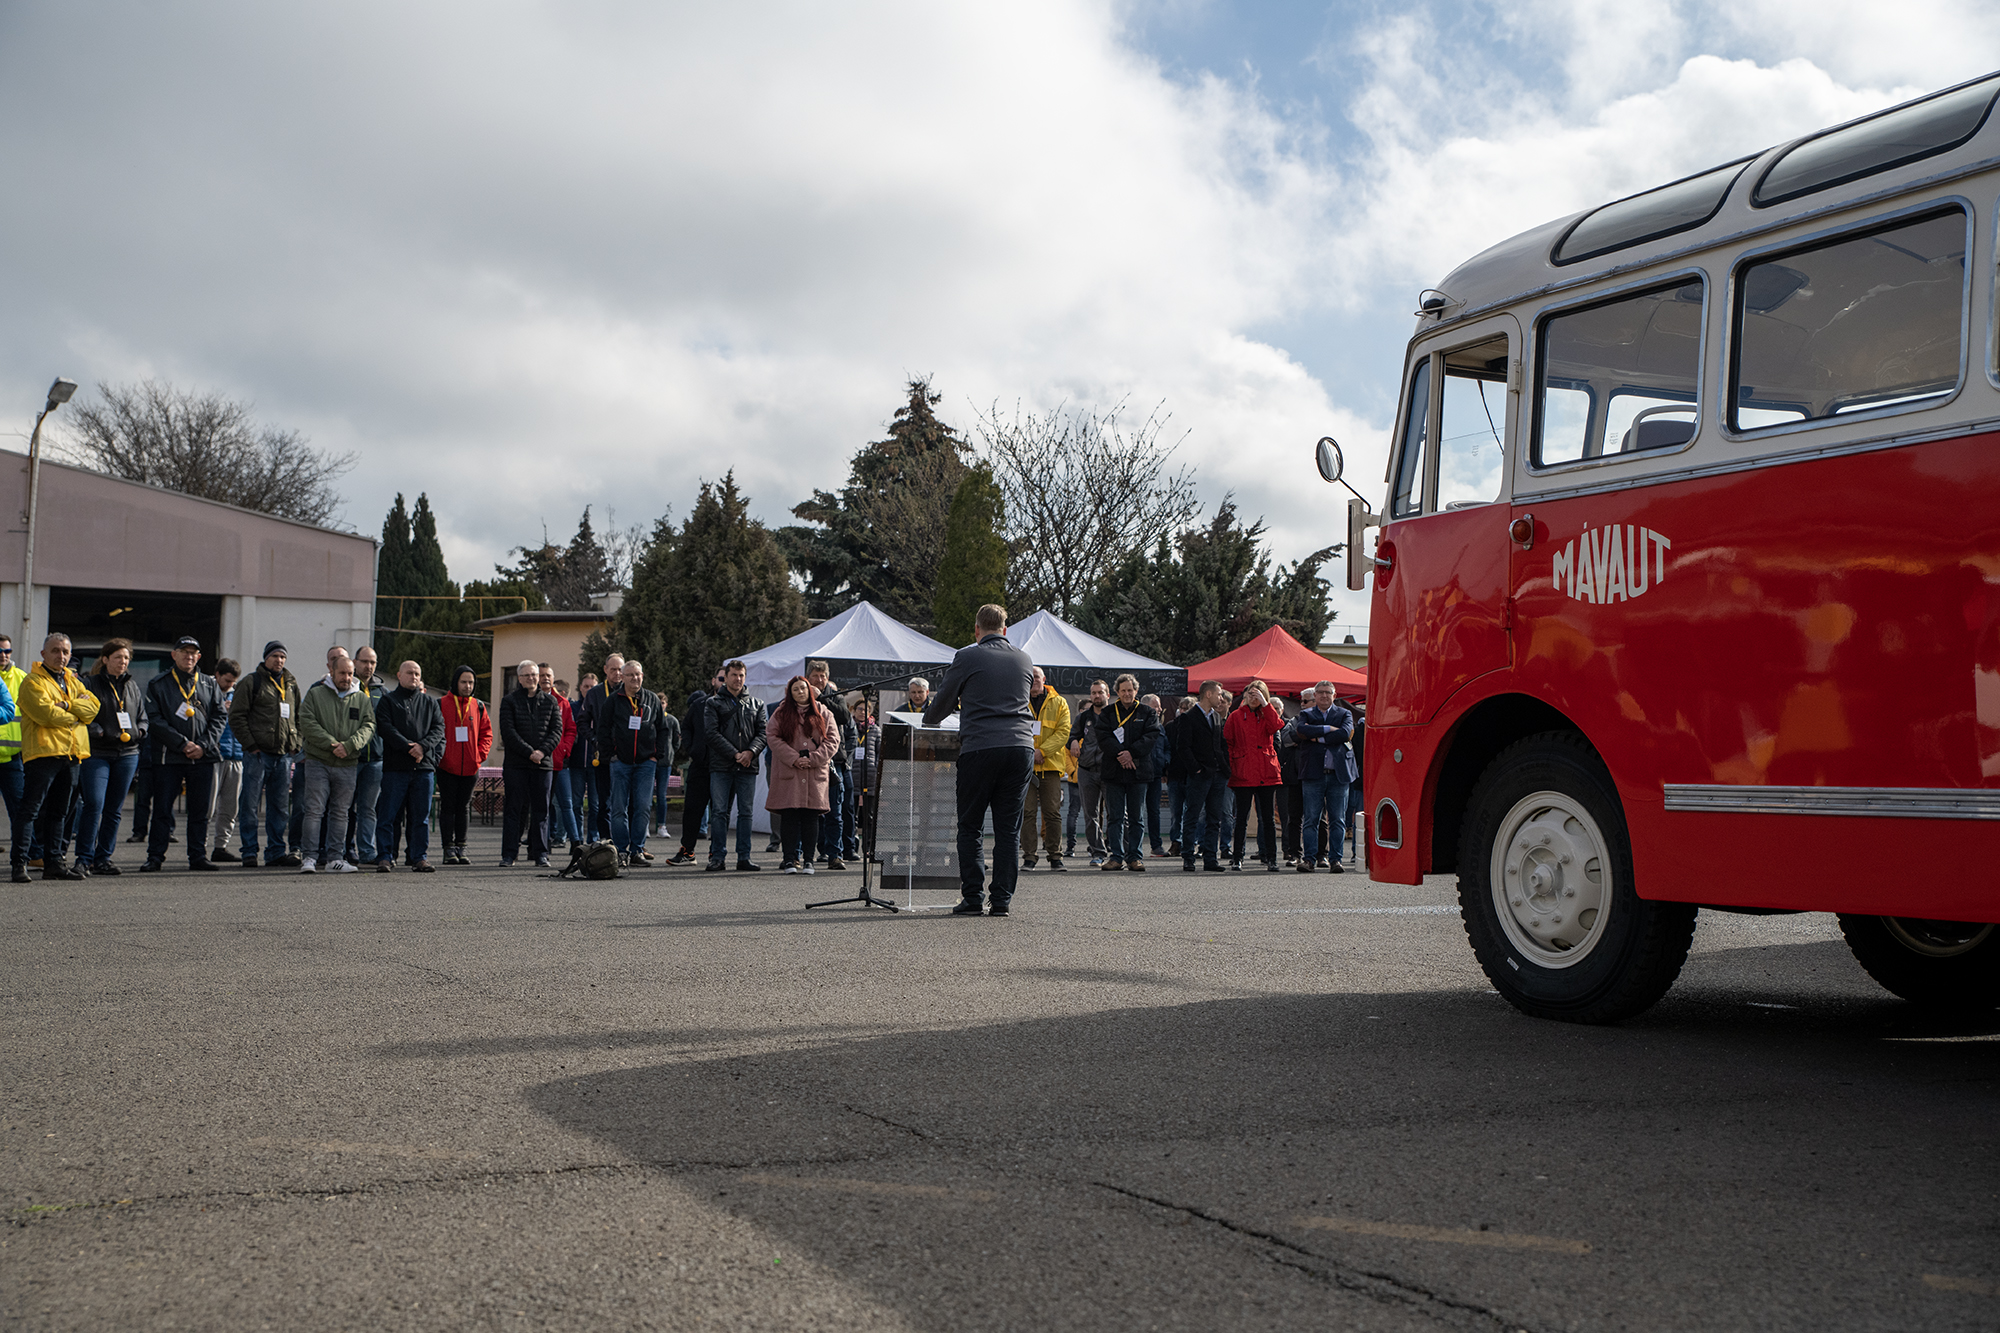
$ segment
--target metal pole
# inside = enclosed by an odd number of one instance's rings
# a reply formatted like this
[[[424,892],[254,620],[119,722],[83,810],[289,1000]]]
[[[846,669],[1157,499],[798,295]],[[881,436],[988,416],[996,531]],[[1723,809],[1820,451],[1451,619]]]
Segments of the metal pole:
[[[26,538],[22,592],[21,642],[25,645],[32,639],[32,619],[34,607],[33,580],[39,477],[39,433],[44,419],[55,407],[51,404],[38,414],[31,435],[28,466],[28,497],[26,519]]]

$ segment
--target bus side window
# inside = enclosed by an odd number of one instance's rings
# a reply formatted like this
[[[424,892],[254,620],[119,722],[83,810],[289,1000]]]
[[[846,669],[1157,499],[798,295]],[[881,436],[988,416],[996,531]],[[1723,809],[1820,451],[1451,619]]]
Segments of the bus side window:
[[[1418,363],[1412,376],[1407,403],[1406,423],[1398,459],[1391,505],[1391,517],[1398,518],[1416,514],[1422,508],[1425,456],[1428,445],[1427,420],[1429,407],[1431,358],[1427,356]]]
[[[1737,431],[1890,407],[1918,405],[1950,395],[1958,385],[1966,252],[1966,218],[1961,208],[1756,262],[1741,269],[1736,286],[1736,329],[1730,424]]]
[[[1444,375],[1441,411],[1436,509],[1447,509],[1492,502],[1500,496],[1504,473],[1509,345],[1505,336],[1443,354]]]
[[[1705,283],[1697,279],[1547,318],[1542,325],[1538,365],[1535,432],[1529,458],[1535,466],[1546,467],[1605,456],[1684,446],[1697,431],[1700,348]]]

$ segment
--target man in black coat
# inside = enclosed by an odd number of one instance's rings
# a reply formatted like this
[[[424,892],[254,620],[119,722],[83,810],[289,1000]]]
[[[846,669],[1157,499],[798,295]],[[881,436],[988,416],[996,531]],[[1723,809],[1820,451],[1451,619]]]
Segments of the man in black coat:
[[[1223,871],[1216,846],[1226,817],[1226,797],[1229,774],[1228,754],[1223,729],[1227,692],[1219,681],[1209,680],[1202,683],[1196,704],[1170,723],[1173,760],[1185,783],[1185,811],[1182,833],[1183,870],[1194,870],[1198,826],[1203,870]]]
[[[502,743],[504,798],[502,868],[513,866],[525,831],[530,856],[538,867],[548,867],[547,816],[553,770],[553,756],[562,734],[561,711],[552,695],[540,691],[539,665],[528,659],[517,665],[517,686],[503,697],[498,724]],[[605,774],[608,794],[609,767],[599,764]]]
[[[404,660],[397,671],[397,685],[375,703],[376,731],[382,742],[383,776],[377,803],[376,836],[377,872],[391,871],[399,844],[399,825],[408,829],[408,863],[421,874],[434,870],[428,859],[430,815],[437,768],[445,746],[445,725],[441,707],[424,687],[419,663]]]
[[[739,660],[727,663],[723,672],[724,687],[708,700],[704,730],[709,749],[711,850],[706,870],[717,871],[724,869],[729,816],[733,801],[737,815],[737,870],[761,870],[761,866],[749,860],[752,828],[752,812],[759,759],[767,747],[765,705],[746,692],[747,665]]]
[[[709,755],[706,736],[707,702],[715,694],[723,689],[723,674],[718,670],[706,690],[698,688],[690,693],[682,721],[682,748],[688,764],[684,786],[684,829],[679,847],[669,864],[691,864],[706,828],[709,802]]]
[[[656,780],[660,780],[663,762],[668,774],[679,746],[680,725],[657,694],[644,688],[644,666],[638,659],[626,660],[620,675],[624,688],[601,709],[595,740],[602,762],[611,768],[610,815],[613,841],[619,853],[620,864],[638,868],[651,859],[645,852]]]
[[[607,701],[622,689],[623,654],[613,653],[606,658],[604,681],[584,694],[573,716],[578,735],[595,734]],[[600,755],[593,755],[589,770],[592,796],[590,816],[590,826],[597,840],[609,840],[611,836],[609,817],[609,793],[610,773],[609,762]]]
[[[209,858],[207,838],[215,765],[220,759],[220,734],[227,721],[227,711],[215,679],[197,671],[202,649],[195,638],[183,635],[172,650],[172,665],[146,687],[147,742],[154,750],[153,808],[145,871],[159,871],[163,865],[173,824],[172,805],[185,788],[187,821],[186,842],[191,870],[216,870]]]

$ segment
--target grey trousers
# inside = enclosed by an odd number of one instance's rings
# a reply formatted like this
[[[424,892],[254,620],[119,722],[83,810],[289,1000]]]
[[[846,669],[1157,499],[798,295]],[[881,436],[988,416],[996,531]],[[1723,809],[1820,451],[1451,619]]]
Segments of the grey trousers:
[[[299,854],[322,865],[342,854],[349,809],[355,795],[359,774],[357,765],[328,765],[309,756],[301,758],[304,795],[304,835],[309,845],[325,833],[325,847],[306,845]]]
[[[226,848],[236,832],[242,775],[242,761],[225,759],[216,763],[211,804],[211,848]]]
[[[1102,815],[1105,803],[1104,784],[1099,774],[1091,769],[1079,770],[1077,792],[1081,801],[1088,849],[1091,856],[1102,857],[1106,852],[1103,836]]]

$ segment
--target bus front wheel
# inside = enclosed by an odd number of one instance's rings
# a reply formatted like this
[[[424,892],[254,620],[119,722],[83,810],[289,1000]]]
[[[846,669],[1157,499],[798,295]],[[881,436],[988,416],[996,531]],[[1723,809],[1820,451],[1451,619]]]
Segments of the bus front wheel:
[[[1674,981],[1689,951],[1697,909],[1693,905],[1642,900],[1635,894],[1629,838],[1616,790],[1593,749],[1575,732],[1549,732],[1523,739],[1500,753],[1480,776],[1468,805],[1459,845],[1461,914],[1475,954],[1497,992],[1531,1016],[1582,1023],[1612,1023],[1639,1013],[1658,1000]]]
[[[1919,1004],[1948,1009],[1988,1009],[2000,1004],[2000,925],[1879,916],[1841,914],[1839,924],[1855,958],[1878,983],[1896,995]]]

